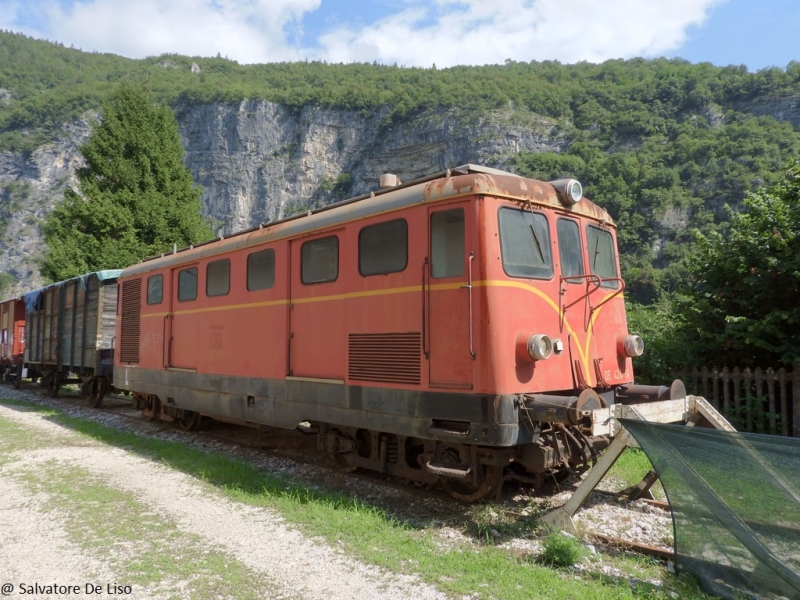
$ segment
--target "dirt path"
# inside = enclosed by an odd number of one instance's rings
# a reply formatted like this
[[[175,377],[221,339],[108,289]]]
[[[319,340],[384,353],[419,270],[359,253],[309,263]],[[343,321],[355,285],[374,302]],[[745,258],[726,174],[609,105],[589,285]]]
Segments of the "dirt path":
[[[397,576],[353,560],[318,540],[311,540],[286,525],[274,511],[237,504],[192,477],[120,449],[89,440],[48,420],[41,412],[0,405],[0,583],[12,583],[16,589],[7,597],[38,597],[21,593],[20,584],[77,585],[85,595],[86,583],[102,584],[105,597],[108,585],[131,586],[130,598],[247,598],[254,597],[347,599],[352,598],[445,598],[442,594],[410,577]]]

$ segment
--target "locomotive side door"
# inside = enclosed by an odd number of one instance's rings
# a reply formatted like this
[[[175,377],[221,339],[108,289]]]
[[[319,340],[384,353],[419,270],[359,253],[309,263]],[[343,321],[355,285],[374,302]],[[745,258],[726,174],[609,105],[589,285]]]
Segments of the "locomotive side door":
[[[474,353],[471,318],[473,295],[471,270],[478,268],[474,263],[474,216],[465,205],[430,209],[428,214],[429,230],[428,315],[429,381],[430,387],[472,389]]]
[[[167,368],[195,370],[196,366],[197,354],[197,313],[192,310],[195,306],[198,295],[198,283],[199,279],[198,264],[172,269],[171,282],[169,293],[169,312],[167,321],[165,325],[166,363]]]

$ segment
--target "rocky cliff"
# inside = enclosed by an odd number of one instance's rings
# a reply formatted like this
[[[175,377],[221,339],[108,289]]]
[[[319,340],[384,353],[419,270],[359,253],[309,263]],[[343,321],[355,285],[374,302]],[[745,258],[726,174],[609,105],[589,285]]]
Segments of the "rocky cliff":
[[[519,151],[560,151],[567,144],[555,122],[526,111],[510,109],[488,113],[476,119],[458,111],[429,111],[400,126],[385,126],[383,114],[341,111],[307,107],[297,112],[265,101],[245,101],[235,105],[212,104],[175,107],[185,152],[184,159],[196,182],[203,186],[204,212],[213,219],[219,233],[229,234],[302,210],[377,189],[380,173],[396,173],[403,181],[467,162],[501,167],[505,158]],[[0,276],[6,274],[6,298],[43,284],[35,262],[44,250],[39,228],[44,217],[63,196],[64,187],[77,185],[73,174],[82,161],[78,148],[90,133],[93,114],[64,128],[64,136],[28,155],[0,152]]]

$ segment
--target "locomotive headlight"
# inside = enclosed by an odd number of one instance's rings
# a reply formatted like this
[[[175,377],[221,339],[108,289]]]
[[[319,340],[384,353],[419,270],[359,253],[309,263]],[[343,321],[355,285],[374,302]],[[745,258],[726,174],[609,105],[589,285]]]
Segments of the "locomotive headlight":
[[[542,334],[537,334],[530,336],[527,347],[529,356],[534,360],[544,360],[550,357],[553,351],[553,343],[549,336]]]
[[[629,335],[624,338],[623,347],[625,355],[629,357],[637,357],[642,355],[644,348],[644,343],[642,338],[637,335]]]
[[[563,179],[550,182],[555,188],[558,196],[562,203],[568,207],[574,205],[582,199],[582,185],[575,179]]]

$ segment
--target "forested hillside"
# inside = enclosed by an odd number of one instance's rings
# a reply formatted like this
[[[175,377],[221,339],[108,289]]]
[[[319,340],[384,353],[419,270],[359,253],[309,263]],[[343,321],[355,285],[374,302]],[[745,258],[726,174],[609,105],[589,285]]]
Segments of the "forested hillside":
[[[692,229],[713,230],[726,221],[725,203],[739,211],[748,192],[779,182],[789,159],[800,155],[800,63],[751,73],[743,66],[694,65],[678,59],[612,61],[563,65],[553,61],[442,69],[360,64],[291,63],[242,66],[227,59],[167,55],[140,60],[81,51],[0,31],[0,152],[27,153],[52,139],[64,125],[99,107],[124,80],[144,81],[154,97],[180,110],[212,103],[235,103],[245,99],[270,101],[298,114],[311,106],[378,116],[385,136],[402,129],[421,115],[457,114],[460,122],[474,124],[477,130],[500,112],[526,128],[533,118],[546,122],[550,139],[557,139],[558,152],[503,151],[484,159],[491,165],[546,179],[572,175],[582,181],[587,195],[608,209],[619,224],[622,264],[631,300],[647,304],[685,283],[688,274],[681,261],[693,244]],[[19,183],[0,180],[0,222],[13,202],[20,202]],[[333,187],[344,194],[355,181],[344,172]]]

